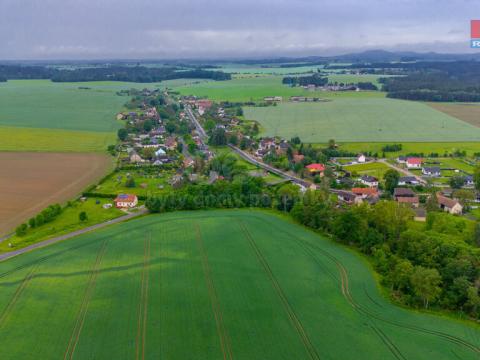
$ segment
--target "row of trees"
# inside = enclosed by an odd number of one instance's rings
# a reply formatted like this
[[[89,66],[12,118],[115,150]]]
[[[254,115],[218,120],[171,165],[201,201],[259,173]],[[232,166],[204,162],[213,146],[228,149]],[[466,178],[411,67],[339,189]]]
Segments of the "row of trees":
[[[16,236],[24,236],[27,232],[29,228],[35,228],[44,224],[52,221],[59,216],[62,212],[62,208],[59,204],[55,204],[49,206],[34,217],[29,219],[28,224],[24,223],[20,225],[16,228]]]
[[[294,77],[288,76],[283,78],[282,83],[286,85],[295,86],[301,86],[314,85],[318,87],[326,85],[328,82],[328,77],[324,77],[320,74],[317,73],[309,76],[302,76]]]

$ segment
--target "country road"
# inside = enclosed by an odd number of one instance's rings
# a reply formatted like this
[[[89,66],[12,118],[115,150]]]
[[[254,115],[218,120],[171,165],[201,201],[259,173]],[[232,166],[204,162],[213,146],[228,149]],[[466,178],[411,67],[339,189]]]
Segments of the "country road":
[[[382,163],[395,170],[407,176],[410,176],[416,178],[420,183],[425,185],[427,183],[424,179],[417,175],[411,172],[406,169],[401,168],[390,163],[387,160],[383,159],[379,159],[376,161]]]
[[[278,169],[273,167],[258,160],[249,154],[236,147],[232,145],[228,145],[231,149],[247,161],[268,171],[284,178],[294,183],[302,186],[308,189],[312,184],[309,182],[291,175]]]
[[[208,136],[207,134],[193,113],[193,112],[190,106],[187,105],[185,108],[187,115],[195,126],[196,129],[202,141],[203,142],[205,142],[207,140]]]
[[[47,246],[68,239],[96,230],[134,218],[148,213],[148,209],[142,209],[135,213],[130,213],[126,215],[98,224],[82,229],[63,235],[56,237],[34,244],[21,249],[5,253],[0,255],[0,262],[33,250]]]

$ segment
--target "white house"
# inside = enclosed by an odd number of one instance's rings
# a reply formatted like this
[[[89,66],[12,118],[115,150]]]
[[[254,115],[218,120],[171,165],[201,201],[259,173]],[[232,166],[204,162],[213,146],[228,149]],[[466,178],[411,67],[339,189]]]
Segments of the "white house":
[[[366,162],[366,158],[365,155],[361,154],[359,156],[358,154],[357,161],[359,163],[364,163]]]
[[[408,158],[406,161],[407,168],[412,169],[420,169],[422,166],[423,160],[420,158]]]
[[[463,210],[463,207],[457,200],[448,198],[442,195],[438,194],[437,195],[438,203],[440,208],[445,211],[455,215],[462,214]]]
[[[422,174],[426,176],[434,177],[438,177],[441,175],[441,171],[439,167],[423,167],[422,170]]]
[[[116,207],[119,208],[132,208],[138,205],[138,199],[136,195],[128,194],[120,194],[115,198],[114,202]]]
[[[363,175],[360,179],[360,182],[365,185],[369,187],[378,187],[378,179],[372,176],[367,175]]]

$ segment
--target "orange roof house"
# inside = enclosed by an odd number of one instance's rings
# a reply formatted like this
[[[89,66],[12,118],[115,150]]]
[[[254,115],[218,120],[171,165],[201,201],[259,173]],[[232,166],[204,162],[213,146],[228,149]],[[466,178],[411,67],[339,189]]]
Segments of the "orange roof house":
[[[319,173],[323,173],[325,171],[325,167],[323,164],[315,163],[313,164],[309,164],[311,165],[306,166],[306,170],[307,168],[311,174]]]

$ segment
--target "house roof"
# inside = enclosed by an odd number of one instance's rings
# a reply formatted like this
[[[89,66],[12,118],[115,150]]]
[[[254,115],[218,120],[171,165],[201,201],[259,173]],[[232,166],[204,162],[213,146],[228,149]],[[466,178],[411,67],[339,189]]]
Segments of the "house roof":
[[[423,171],[431,173],[440,173],[440,170],[442,170],[438,167],[423,167]]]
[[[399,178],[399,182],[418,182],[418,180],[413,176],[404,176],[406,177],[401,177]]]
[[[408,158],[407,161],[408,164],[422,164],[423,160],[422,158]]]
[[[394,196],[397,197],[414,197],[415,195],[415,194],[412,189],[406,188],[395,188],[394,191]]]
[[[357,195],[376,195],[378,192],[379,191],[375,188],[352,188],[352,193],[356,194]]]
[[[307,166],[305,167],[311,171],[323,171],[325,170],[325,166],[323,164],[315,163]]]
[[[412,204],[419,203],[419,198],[416,196],[412,196],[414,197],[399,197],[397,198],[397,202],[402,203],[408,203]]]
[[[341,190],[337,192],[337,195],[347,201],[351,201],[355,200],[356,196],[353,192],[346,191],[342,190]]]
[[[437,195],[438,203],[443,206],[451,209],[460,203],[457,200],[451,199],[442,195],[438,194]]]
[[[115,199],[114,201],[117,202],[133,202],[137,200],[137,196],[133,194],[119,194]]]
[[[363,175],[362,177],[361,175],[361,180],[368,182],[378,182],[378,179],[375,177],[368,175]]]

